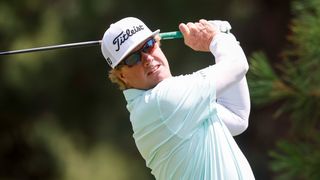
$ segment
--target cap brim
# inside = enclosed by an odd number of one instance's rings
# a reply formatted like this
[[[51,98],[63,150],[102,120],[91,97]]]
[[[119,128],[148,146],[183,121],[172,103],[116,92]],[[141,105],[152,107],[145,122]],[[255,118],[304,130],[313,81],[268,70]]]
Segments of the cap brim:
[[[141,44],[141,43],[145,41],[151,37],[155,36],[155,35],[159,34],[160,30],[159,29],[155,31],[149,36],[148,36],[140,41],[136,42],[135,45],[134,45],[126,50],[126,51],[122,56],[118,62],[115,66],[116,67],[125,57],[131,53],[131,51]]]

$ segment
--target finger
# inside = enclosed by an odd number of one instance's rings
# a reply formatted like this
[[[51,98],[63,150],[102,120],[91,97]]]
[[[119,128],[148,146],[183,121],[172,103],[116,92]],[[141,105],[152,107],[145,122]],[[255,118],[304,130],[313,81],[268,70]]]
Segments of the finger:
[[[182,23],[179,25],[179,29],[180,31],[183,35],[183,36],[191,34],[190,33],[190,31],[186,24]]]
[[[203,19],[202,19],[198,21],[200,22],[199,23],[203,25],[204,27],[208,27],[209,23],[207,20]]]
[[[199,21],[205,28],[212,29],[214,26],[210,23],[208,23],[210,22],[204,19],[202,19]]]
[[[204,25],[198,22],[194,24],[198,27],[198,28],[200,31],[204,29],[205,29]]]
[[[187,27],[188,27],[191,34],[194,34],[198,32],[199,30],[194,23],[189,22],[188,24],[187,22]]]

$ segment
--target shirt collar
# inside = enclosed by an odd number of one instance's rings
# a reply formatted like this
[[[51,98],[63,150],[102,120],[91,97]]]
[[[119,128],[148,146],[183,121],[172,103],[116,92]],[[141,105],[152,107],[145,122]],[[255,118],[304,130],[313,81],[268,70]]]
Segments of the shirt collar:
[[[123,91],[123,93],[127,102],[133,101],[135,98],[141,95],[145,92],[145,90],[133,89],[127,89]]]

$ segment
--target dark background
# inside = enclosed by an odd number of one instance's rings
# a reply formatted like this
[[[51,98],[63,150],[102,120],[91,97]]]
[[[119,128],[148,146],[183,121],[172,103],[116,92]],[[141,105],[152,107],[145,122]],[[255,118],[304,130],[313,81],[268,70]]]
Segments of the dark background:
[[[123,94],[107,78],[108,67],[100,51],[100,47],[67,49],[0,57],[0,179],[96,179],[153,179],[148,168],[136,148],[132,136],[132,131]],[[197,21],[202,18],[228,20],[232,26],[232,30],[249,58],[253,52],[264,51],[272,62],[279,62],[279,53],[286,44],[286,37],[289,32],[290,10],[290,1],[262,0],[244,0],[218,1],[200,0],[196,1],[166,0],[155,2],[140,0],[133,1],[117,0],[45,0],[41,1],[33,0],[0,0],[0,51],[101,39],[103,34],[110,24],[127,16],[135,16],[144,21],[152,31],[160,28],[162,32],[178,30],[178,24],[182,22]],[[253,106],[248,130],[235,138],[251,165],[257,179],[271,180],[274,176],[269,167],[268,151],[274,147],[276,141],[286,133],[286,121],[275,122],[271,114],[278,106],[274,104],[263,108]],[[210,54],[195,52],[183,44],[183,40],[162,41],[162,49],[166,54],[174,75],[189,73],[206,66],[212,61]]]

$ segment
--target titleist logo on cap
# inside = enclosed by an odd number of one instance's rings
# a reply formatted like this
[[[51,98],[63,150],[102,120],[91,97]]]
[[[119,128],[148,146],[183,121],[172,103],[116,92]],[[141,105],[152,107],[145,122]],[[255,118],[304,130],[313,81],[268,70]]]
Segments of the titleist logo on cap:
[[[116,51],[119,51],[121,47],[122,44],[132,36],[138,32],[144,29],[143,25],[139,25],[137,26],[133,26],[133,28],[132,29],[128,29],[124,32],[123,30],[118,36],[117,35],[113,41],[113,44],[116,45],[117,45],[117,47]]]

